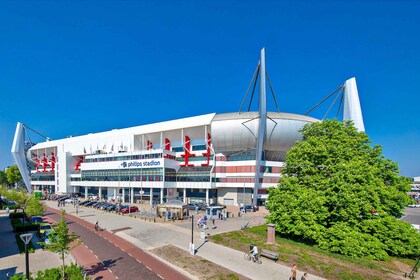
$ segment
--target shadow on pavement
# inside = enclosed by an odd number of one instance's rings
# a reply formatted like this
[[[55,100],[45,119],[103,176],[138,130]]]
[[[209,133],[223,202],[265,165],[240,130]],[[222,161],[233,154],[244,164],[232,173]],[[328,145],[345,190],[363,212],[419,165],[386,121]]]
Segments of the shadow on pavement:
[[[200,248],[205,244],[209,241],[208,240],[204,240],[204,241],[201,245],[196,248],[194,253],[197,253]]]
[[[115,266],[116,262],[122,258],[120,256],[120,258],[113,260],[104,260],[103,262],[99,262],[94,265],[91,265],[91,267],[85,269],[85,274],[88,276],[92,276],[101,271],[104,271],[111,267]],[[100,278],[94,278],[97,279],[102,279]]]
[[[17,267],[15,266],[16,267],[12,267],[0,270],[0,279],[10,279],[7,277],[7,273],[8,274],[10,278],[14,275],[15,275]]]

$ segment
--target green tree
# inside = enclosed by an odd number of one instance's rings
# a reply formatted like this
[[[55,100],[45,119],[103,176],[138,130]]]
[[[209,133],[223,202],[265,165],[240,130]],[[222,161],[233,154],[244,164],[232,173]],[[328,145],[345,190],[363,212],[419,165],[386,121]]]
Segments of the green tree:
[[[331,251],[356,257],[367,256],[377,259],[385,259],[390,255],[411,257],[420,254],[420,236],[411,225],[399,220],[405,208],[411,201],[406,192],[410,190],[410,180],[400,175],[397,164],[383,156],[381,146],[372,144],[365,132],[358,132],[351,122],[340,122],[336,120],[328,120],[318,123],[308,124],[301,130],[303,141],[297,143],[287,154],[285,165],[277,188],[270,189],[267,205],[270,210],[268,222],[276,224],[276,230],[284,235],[310,243]]]
[[[70,252],[70,250],[79,245],[81,241],[75,232],[70,233],[65,219],[66,212],[63,209],[61,212],[61,218],[60,220],[49,235],[49,244],[43,243],[46,250],[57,253],[59,254],[62,261],[62,279],[64,280],[65,274],[65,264],[64,260],[65,256]]]
[[[6,173],[4,171],[0,170],[0,186],[8,186],[9,184],[9,183],[7,179]]]
[[[7,199],[11,201],[15,201],[16,203],[21,205],[26,204],[26,203],[28,199],[28,193],[24,190],[9,189],[6,194]]]
[[[7,179],[9,183],[14,185],[16,183],[22,180],[22,177],[18,168],[16,165],[15,165],[8,167],[5,172],[7,177]]]
[[[26,204],[26,208],[25,211],[28,215],[33,216],[42,216],[45,212],[45,203],[40,200],[40,198],[34,196],[36,195],[32,194],[29,198]]]

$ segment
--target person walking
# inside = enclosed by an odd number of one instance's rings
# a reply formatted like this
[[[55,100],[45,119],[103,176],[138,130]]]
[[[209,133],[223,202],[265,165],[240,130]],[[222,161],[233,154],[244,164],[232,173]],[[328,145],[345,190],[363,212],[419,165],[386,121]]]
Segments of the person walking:
[[[291,275],[289,279],[292,280],[296,280],[297,270],[297,265],[295,264],[293,264],[291,271]]]
[[[308,278],[307,279],[308,276],[309,275],[305,272],[301,278],[301,280],[307,280]]]

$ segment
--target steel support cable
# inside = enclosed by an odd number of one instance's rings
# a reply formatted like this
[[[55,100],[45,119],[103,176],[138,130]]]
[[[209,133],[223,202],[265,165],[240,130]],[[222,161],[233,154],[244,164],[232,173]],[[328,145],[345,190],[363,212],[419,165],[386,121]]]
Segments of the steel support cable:
[[[330,111],[331,109],[334,105],[338,98],[338,96],[339,98],[342,92],[342,88],[335,98],[325,114],[322,119],[323,120],[324,120]]]
[[[338,120],[338,116],[342,108],[344,99],[344,95],[342,92],[340,102],[337,112],[336,117]],[[343,89],[344,91],[344,86]]]
[[[258,62],[258,64],[255,70],[252,78],[250,82],[247,90],[243,100],[240,107],[239,112],[241,112],[243,104],[245,103],[246,99],[250,89],[255,77],[259,71],[260,62]]]
[[[45,136],[40,133],[29,127],[24,124],[23,124],[25,128],[26,128],[32,131],[42,137],[46,139],[46,140],[50,140],[50,138]]]
[[[268,72],[266,70],[267,80],[269,84],[270,88],[270,89],[272,93],[272,95],[274,99],[275,104],[277,109],[277,112],[281,113],[280,112],[279,107],[277,102],[273,88],[271,82],[269,78]]]
[[[341,85],[331,93],[321,101],[317,104],[304,114],[305,115],[309,114],[311,112],[326,100],[334,94],[339,90],[344,87],[342,86],[344,85]]]
[[[260,65],[258,65],[258,71],[256,76],[255,79],[253,88],[250,101],[248,108],[248,112],[250,111],[254,95],[256,86],[258,79],[260,71]]]

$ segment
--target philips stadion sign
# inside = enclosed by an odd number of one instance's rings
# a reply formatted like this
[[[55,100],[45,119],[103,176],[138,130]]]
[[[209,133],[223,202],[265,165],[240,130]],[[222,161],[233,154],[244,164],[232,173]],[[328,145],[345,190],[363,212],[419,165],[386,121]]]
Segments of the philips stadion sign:
[[[148,161],[125,161],[120,164],[122,168],[134,168],[151,167],[159,167],[161,166],[161,162],[158,160],[152,160]]]
[[[150,168],[160,168],[164,167],[164,159],[147,159],[143,160],[139,160],[117,161],[103,162],[85,163],[81,163],[81,170],[117,170],[130,169],[141,168],[145,169]]]

